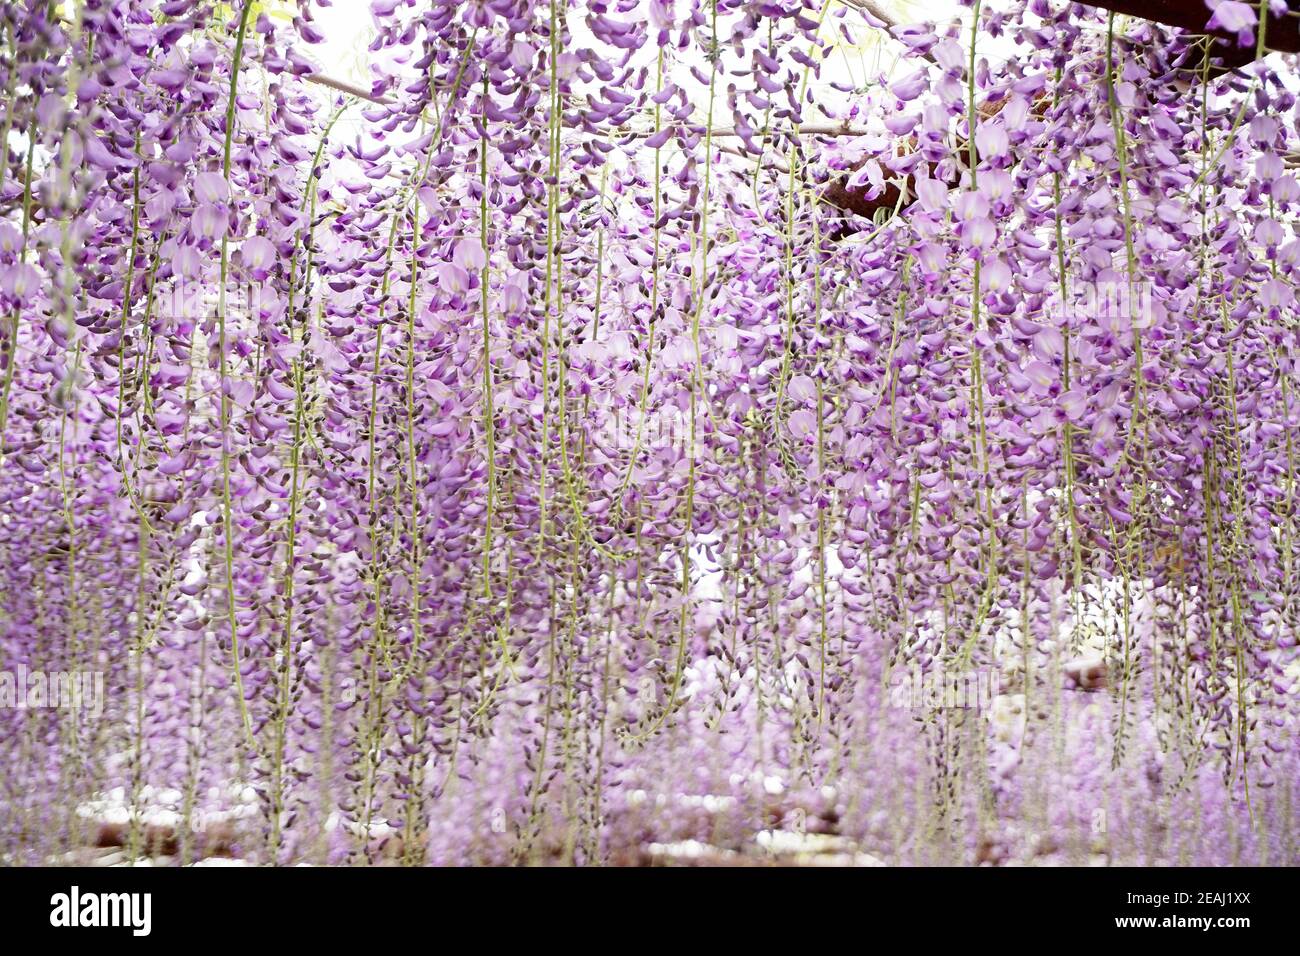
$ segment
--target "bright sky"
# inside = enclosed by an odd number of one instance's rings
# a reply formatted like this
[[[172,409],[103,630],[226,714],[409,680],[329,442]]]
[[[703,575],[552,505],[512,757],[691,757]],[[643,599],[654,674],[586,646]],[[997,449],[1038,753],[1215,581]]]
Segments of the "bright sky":
[[[368,0],[334,0],[332,7],[316,7],[316,26],[328,39],[311,49],[310,54],[326,75],[368,88],[370,83],[367,67],[369,56],[367,48],[375,33]],[[862,83],[865,66],[873,73],[891,68],[894,60],[888,47],[869,49],[865,47],[857,50],[840,49],[823,67],[820,86],[834,82]],[[968,16],[970,12],[954,0],[880,0],[881,7],[894,14],[901,24]],[[860,26],[859,34],[866,41],[879,31],[869,30],[858,11],[850,9],[848,22]],[[582,16],[571,16],[570,25],[576,32],[582,28]],[[689,0],[678,0],[678,7],[686,10]],[[364,123],[360,117],[353,114],[351,123]],[[573,12],[580,13],[580,5]]]

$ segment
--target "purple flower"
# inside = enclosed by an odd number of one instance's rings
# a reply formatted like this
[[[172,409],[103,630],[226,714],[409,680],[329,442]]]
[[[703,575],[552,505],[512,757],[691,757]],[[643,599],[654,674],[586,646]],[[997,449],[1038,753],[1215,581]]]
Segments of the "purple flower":
[[[196,207],[190,221],[190,229],[195,237],[216,240],[226,235],[228,228],[228,213],[224,206],[212,204],[206,204]]]
[[[500,287],[500,302],[499,306],[502,312],[509,314],[521,313],[527,306],[527,290],[518,277],[513,277]]]
[[[806,409],[800,409],[790,415],[787,426],[791,435],[800,440],[810,437],[817,430],[817,419],[814,413]]]
[[[453,254],[453,262],[460,268],[470,272],[480,272],[488,262],[480,239],[462,239],[456,243]]]
[[[453,262],[441,262],[434,267],[438,284],[444,293],[454,296],[465,292],[469,287],[469,275],[465,268]]]
[[[1001,124],[986,122],[977,126],[975,135],[977,151],[982,159],[990,160],[1004,157],[1010,147],[1006,130]]]
[[[256,281],[264,281],[269,275],[276,258],[276,250],[270,241],[260,236],[254,236],[244,241],[239,250],[240,260],[243,268],[250,278]]]
[[[925,178],[917,178],[915,185],[915,189],[922,208],[926,211],[931,213],[938,212],[945,208],[947,201],[948,191],[944,184],[935,179]]]
[[[41,275],[33,265],[22,263],[14,263],[0,269],[0,290],[20,304],[27,304],[31,302],[41,283]]]
[[[919,69],[890,85],[890,92],[900,100],[906,102],[916,99],[928,86],[925,69]]]
[[[1083,420],[1087,406],[1086,395],[1079,389],[1072,389],[1060,394],[1057,399],[1057,405],[1071,422],[1077,423]]]
[[[1245,47],[1253,43],[1254,29],[1258,18],[1255,10],[1250,4],[1236,0],[1220,0],[1216,3],[1211,0],[1207,0],[1207,4],[1213,12],[1206,26],[1208,30],[1221,30],[1231,33],[1236,33],[1239,46]]]
[[[225,204],[229,199],[229,187],[227,181],[221,174],[213,172],[201,172],[194,179],[194,194],[196,202],[202,204]]]

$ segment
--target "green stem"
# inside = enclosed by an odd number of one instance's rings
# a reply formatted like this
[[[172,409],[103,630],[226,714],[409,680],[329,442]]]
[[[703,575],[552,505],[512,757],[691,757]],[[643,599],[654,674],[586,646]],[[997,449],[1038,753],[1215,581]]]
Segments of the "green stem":
[[[229,439],[230,423],[230,401],[227,388],[229,375],[227,350],[226,291],[229,269],[228,234],[223,232],[220,248],[220,264],[217,315],[219,332],[220,380],[220,418],[222,501],[222,517],[224,544],[224,565],[228,620],[231,640],[231,664],[241,719],[250,751],[256,751],[251,719],[244,693],[240,662],[234,571],[233,530]],[[231,155],[236,122],[238,80],[242,64],[246,32],[254,0],[245,0],[238,25],[230,79],[223,150],[222,171],[229,190],[231,179]]]

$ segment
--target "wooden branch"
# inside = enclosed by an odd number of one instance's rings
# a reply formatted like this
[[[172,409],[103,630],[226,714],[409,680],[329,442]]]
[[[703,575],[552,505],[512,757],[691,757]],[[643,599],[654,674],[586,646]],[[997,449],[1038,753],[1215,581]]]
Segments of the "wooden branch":
[[[822,194],[823,200],[832,206],[871,220],[876,212],[881,209],[893,209],[897,204],[900,197],[900,188],[894,180],[888,181],[880,194],[870,199],[865,188],[851,188],[848,184],[848,178],[844,177],[830,182]],[[849,234],[857,230],[846,225],[844,234]]]
[[[313,73],[305,77],[307,82],[322,86],[380,105],[392,105],[393,101],[386,98],[378,97],[358,86],[349,82],[336,79],[320,73]]]

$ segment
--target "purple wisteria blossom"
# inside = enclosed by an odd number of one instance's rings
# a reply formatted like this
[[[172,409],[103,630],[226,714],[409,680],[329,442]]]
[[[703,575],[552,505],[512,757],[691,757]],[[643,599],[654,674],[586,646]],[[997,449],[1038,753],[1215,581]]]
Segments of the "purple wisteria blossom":
[[[884,24],[881,10],[809,0],[485,0],[359,4],[370,74],[360,86],[331,78],[323,2],[116,0],[60,5],[24,0],[0,6],[0,762],[0,861],[17,864],[114,860],[441,864],[703,862],[1297,864],[1300,401],[1296,368],[1300,105],[1275,56],[1229,71],[1195,35],[1061,1],[984,0],[927,23]],[[1260,6],[1226,0],[1205,5],[1206,26],[1256,44]]]

